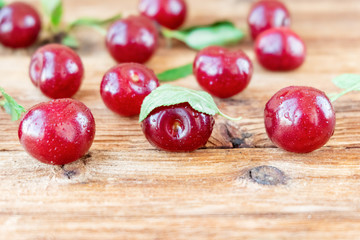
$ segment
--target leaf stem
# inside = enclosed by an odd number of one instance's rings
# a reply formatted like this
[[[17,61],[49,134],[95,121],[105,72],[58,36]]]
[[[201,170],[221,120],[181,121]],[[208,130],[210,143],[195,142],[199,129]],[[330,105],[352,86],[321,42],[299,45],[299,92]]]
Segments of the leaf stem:
[[[227,115],[223,113],[219,110],[219,115],[229,120],[234,121],[238,121],[242,119],[242,117],[240,117],[234,118]]]
[[[179,31],[167,29],[166,28],[162,28],[161,32],[165,38],[169,39],[174,38],[175,38],[179,40],[184,42],[186,38],[186,35]]]
[[[354,91],[355,89],[359,89],[360,87],[360,83],[356,84],[353,86],[347,89],[346,89],[342,92],[335,95],[330,98],[330,100],[332,103],[336,101],[339,98],[350,92]]]
[[[0,101],[0,107],[4,107],[4,106],[6,102],[3,100],[4,101]]]

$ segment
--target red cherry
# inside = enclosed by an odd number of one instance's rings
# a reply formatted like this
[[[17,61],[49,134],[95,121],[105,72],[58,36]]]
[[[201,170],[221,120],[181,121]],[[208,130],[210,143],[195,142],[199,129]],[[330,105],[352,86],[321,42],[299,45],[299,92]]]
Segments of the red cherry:
[[[168,28],[172,29],[176,29],[180,27],[184,22],[186,18],[187,12],[187,8],[186,4],[184,0],[140,0],[139,7],[141,14],[155,20],[161,25]]]
[[[264,32],[257,37],[255,45],[255,50],[258,60],[262,66],[270,70],[277,71],[292,70],[297,68],[301,66],[305,59],[306,53],[306,49],[305,45],[303,41],[299,36],[289,29],[285,28],[274,28]]]
[[[266,0],[260,1],[255,3],[252,7],[248,16],[248,23],[251,35],[254,41],[260,33],[271,28],[280,27],[286,27],[290,26],[290,15],[288,10],[282,2],[274,0]]]
[[[100,88],[100,92],[103,100],[107,107],[113,111],[123,116],[130,116],[139,115],[142,103],[145,97],[150,94],[153,90],[159,86],[159,82],[154,72],[143,65],[135,63],[123,63],[111,68],[104,76]]]
[[[196,57],[193,66],[195,75],[199,85],[212,95],[222,98],[229,98],[239,93],[245,89],[251,80],[253,69],[252,63],[246,54],[240,50],[234,51],[230,51],[222,47],[212,46],[204,49],[199,52]]]
[[[279,147],[291,152],[301,153],[305,153],[313,151],[323,146],[330,138],[333,135],[335,126],[335,113],[331,103],[325,93],[317,89],[309,87],[290,86],[279,91],[270,99],[266,105],[264,113],[265,121],[265,127],[268,135],[272,142]]]
[[[41,29],[41,22],[40,17],[36,10],[33,7],[26,3],[20,2],[15,2],[3,7],[0,11],[0,41],[4,46],[15,49],[18,48],[25,48],[31,46],[36,40],[38,36]]]
[[[35,86],[40,88],[41,91],[47,96],[51,98],[66,98],[71,97],[79,90],[83,77],[84,71],[82,62],[79,56],[71,49],[65,46],[57,44],[50,44],[38,49],[34,54],[31,60],[29,71],[30,78]]]
[[[129,62],[145,63],[149,60],[156,50],[158,45],[158,32],[154,23],[148,18],[144,16],[131,16],[129,17],[115,22],[109,29],[106,38],[106,45],[110,53],[115,60],[120,63]]]
[[[91,111],[81,102],[71,99],[58,99],[48,102],[38,104],[30,109],[23,118],[20,124],[18,133],[20,142],[25,149],[31,156],[44,163],[56,165],[63,165],[75,161],[84,155],[88,151],[92,144],[95,133],[95,122]]]
[[[154,110],[142,123],[142,129],[148,141],[157,148],[173,152],[188,152],[193,151],[205,145],[211,135],[215,121],[213,117],[204,113],[197,112],[187,103],[183,103],[177,105],[160,107]]]

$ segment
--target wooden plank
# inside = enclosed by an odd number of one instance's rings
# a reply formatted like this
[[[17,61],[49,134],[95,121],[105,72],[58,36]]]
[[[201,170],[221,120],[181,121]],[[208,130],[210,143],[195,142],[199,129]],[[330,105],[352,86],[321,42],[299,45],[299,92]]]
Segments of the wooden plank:
[[[82,30],[77,33],[82,45],[79,51],[86,69],[86,77],[80,91],[75,97],[90,107],[96,119],[97,131],[94,143],[88,155],[76,162],[62,167],[41,164],[25,153],[18,141],[17,133],[18,123],[9,122],[9,117],[0,111],[0,239],[356,239],[360,239],[360,167],[359,163],[360,149],[360,94],[353,93],[343,97],[335,103],[337,118],[336,132],[327,145],[319,150],[309,154],[298,154],[288,153],[276,148],[267,138],[263,124],[263,108],[268,99],[279,89],[291,85],[307,85],[319,88],[328,93],[339,91],[330,81],[333,77],[346,72],[359,72],[358,57],[360,53],[358,24],[360,20],[360,2],[356,0],[339,1],[335,0],[287,0],[287,4],[292,12],[294,29],[304,38],[308,48],[308,57],[304,66],[293,72],[278,73],[265,71],[257,64],[249,38],[235,48],[242,48],[254,62],[255,72],[252,82],[246,91],[231,99],[216,101],[224,112],[230,115],[244,117],[240,122],[231,122],[217,117],[213,135],[205,147],[193,153],[168,153],[156,150],[145,139],[136,118],[121,118],[106,109],[99,96],[99,86],[103,73],[115,64],[106,51],[101,36],[90,30]],[[23,105],[28,108],[39,102],[48,100],[28,80],[28,65],[34,48],[14,52],[0,47],[0,84]],[[240,27],[246,29],[246,17],[251,1],[227,0],[221,1],[209,0],[205,1],[189,1],[190,13],[187,25],[202,24],[225,18],[232,20]],[[65,0],[65,20],[70,21],[80,16],[106,17],[122,11],[125,15],[136,14],[137,1],[107,1],[83,0],[75,1]],[[170,50],[163,41],[157,54],[147,65],[157,72],[191,62],[196,53],[175,42]],[[200,89],[193,76],[174,83],[178,85]],[[261,166],[271,166],[267,168],[253,170]],[[28,1],[36,5],[38,1]]]

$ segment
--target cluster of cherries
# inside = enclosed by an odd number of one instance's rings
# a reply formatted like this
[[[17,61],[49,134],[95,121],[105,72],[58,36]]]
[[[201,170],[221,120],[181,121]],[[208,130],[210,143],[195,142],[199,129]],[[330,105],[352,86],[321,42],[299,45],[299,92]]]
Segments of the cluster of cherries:
[[[29,70],[31,80],[46,96],[56,99],[46,103],[41,103],[31,108],[22,119],[19,129],[19,140],[29,154],[44,163],[61,165],[77,160],[89,150],[95,136],[95,121],[89,109],[82,103],[70,98],[79,90],[83,77],[84,69],[80,57],[70,48],[57,44],[49,44],[38,49],[32,57]],[[101,97],[108,108],[122,116],[133,116],[139,114],[144,99],[161,84],[152,70],[143,65],[152,57],[158,46],[159,33],[154,21],[167,28],[176,29],[182,25],[186,16],[186,5],[184,0],[140,0],[139,9],[142,16],[131,16],[113,23],[108,30],[106,37],[106,46],[111,55],[119,64],[106,72],[100,86]],[[330,102],[323,92],[309,87],[289,87],[279,91],[268,102],[265,109],[265,126],[270,139],[278,146],[291,152],[310,152],[324,145],[333,134],[335,123],[335,114]],[[305,46],[301,38],[288,28],[290,21],[289,12],[281,2],[275,0],[259,1],[252,7],[248,19],[251,35],[255,41],[255,51],[260,64],[270,70],[293,70],[301,65],[305,58]],[[152,111],[142,123],[142,129],[149,142],[161,149],[169,151],[193,151],[205,145],[213,130],[214,120],[213,116],[194,110],[187,102],[175,105],[159,107]],[[243,91],[250,82],[253,72],[252,62],[242,50],[232,51],[222,47],[212,46],[202,50],[197,54],[193,64],[193,72],[200,86],[209,93],[220,98],[229,98]],[[35,42],[41,27],[40,18],[34,9],[23,3],[11,3],[0,10],[0,42],[5,46],[13,48],[26,47]]]

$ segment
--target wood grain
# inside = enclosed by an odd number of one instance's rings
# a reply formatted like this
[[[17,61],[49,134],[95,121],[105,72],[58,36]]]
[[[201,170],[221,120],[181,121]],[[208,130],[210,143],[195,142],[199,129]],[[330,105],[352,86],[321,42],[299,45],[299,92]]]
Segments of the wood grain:
[[[213,135],[205,147],[192,153],[168,153],[156,150],[144,138],[136,118],[121,118],[106,109],[99,96],[99,86],[103,73],[115,64],[106,51],[101,36],[89,29],[76,32],[82,46],[79,51],[86,69],[86,77],[80,91],[75,97],[90,107],[96,119],[97,134],[90,152],[79,161],[65,166],[50,166],[39,163],[24,152],[17,138],[18,123],[11,123],[8,116],[0,111],[0,239],[360,239],[360,121],[360,94],[353,93],[343,97],[335,103],[337,118],[336,132],[326,146],[310,154],[292,154],[274,147],[265,134],[263,123],[263,108],[268,99],[279,89],[291,85],[307,85],[321,89],[328,93],[340,91],[331,82],[332,78],[341,73],[358,73],[360,69],[358,58],[360,51],[359,11],[360,4],[359,0],[296,0],[286,0],[292,15],[293,28],[306,40],[308,54],[306,63],[297,71],[281,73],[268,72],[259,66],[255,60],[249,38],[234,48],[241,48],[254,60],[255,74],[248,89],[232,99],[216,101],[225,113],[235,116],[242,115],[244,120],[234,123],[217,117]],[[35,47],[27,50],[13,51],[0,47],[0,84],[26,108],[48,99],[33,87],[28,77],[28,64]],[[208,23],[222,19],[230,19],[240,27],[246,30],[246,15],[252,1],[238,0],[189,1],[190,15],[186,24],[191,25]],[[125,15],[136,14],[137,1],[113,0],[81,0],[75,1],[65,0],[65,20],[69,22],[80,16],[92,16],[102,18],[121,12]],[[147,65],[157,72],[191,62],[196,53],[176,41],[170,49],[163,41],[157,54]],[[192,76],[174,83],[181,86],[200,89]],[[37,6],[38,1],[27,1]]]

